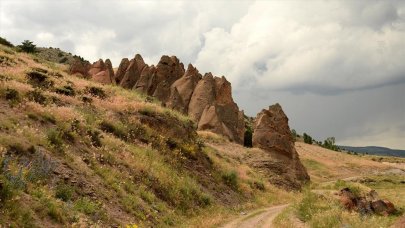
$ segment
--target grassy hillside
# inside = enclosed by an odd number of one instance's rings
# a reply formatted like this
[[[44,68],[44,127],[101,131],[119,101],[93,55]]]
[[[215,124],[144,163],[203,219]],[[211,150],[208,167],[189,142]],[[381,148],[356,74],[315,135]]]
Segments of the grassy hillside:
[[[76,225],[86,227],[92,225],[107,226],[131,225],[160,227],[171,226],[206,226],[218,224],[244,210],[261,206],[290,201],[294,195],[273,187],[258,173],[245,167],[241,162],[226,156],[205,142],[219,136],[201,137],[195,132],[194,123],[187,117],[158,105],[151,99],[140,94],[114,86],[106,86],[66,74],[67,66],[48,61],[37,55],[18,53],[11,48],[0,45],[0,225],[19,227],[55,227]]]
[[[405,170],[399,167],[405,162],[399,158],[397,162],[381,162],[375,159],[370,159],[370,156],[363,156],[332,151],[316,145],[311,145],[300,142],[296,142],[296,148],[304,165],[307,169],[312,182],[303,193],[300,200],[293,204],[277,217],[275,222],[277,227],[360,227],[389,227],[405,213]],[[336,193],[347,186],[361,196],[365,195],[372,189],[376,190],[381,198],[393,202],[398,210],[396,214],[388,216],[370,215],[363,216],[358,213],[346,211],[339,202],[339,198]]]

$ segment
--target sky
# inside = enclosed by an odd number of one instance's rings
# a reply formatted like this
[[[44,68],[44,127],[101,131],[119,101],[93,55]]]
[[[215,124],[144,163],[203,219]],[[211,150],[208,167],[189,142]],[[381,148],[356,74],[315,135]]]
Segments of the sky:
[[[118,66],[122,57],[132,58],[139,52],[148,64],[156,64],[162,55],[175,55],[186,65],[191,62],[201,73],[210,72],[218,76],[224,75],[232,84],[234,99],[247,115],[252,116],[276,102],[280,103],[289,118],[290,127],[301,133],[306,132],[318,141],[334,135],[337,144],[357,146],[375,145],[405,150],[405,1],[396,0],[316,1],[247,1],[239,0],[217,1],[176,1],[82,0],[0,0],[0,35],[17,45],[27,38],[39,46],[54,47],[80,55],[93,62],[101,58],[110,58],[114,66]]]

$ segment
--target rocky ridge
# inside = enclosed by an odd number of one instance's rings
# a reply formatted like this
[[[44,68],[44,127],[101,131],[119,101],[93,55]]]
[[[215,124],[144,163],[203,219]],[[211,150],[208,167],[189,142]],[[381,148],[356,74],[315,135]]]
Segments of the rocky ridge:
[[[123,58],[114,75],[110,60],[99,60],[91,65],[71,67],[70,73],[83,73],[83,69],[89,69],[84,74],[95,81],[106,84],[115,84],[127,89],[136,90],[158,99],[162,105],[176,110],[188,116],[197,123],[197,130],[207,130],[225,136],[231,141],[240,144],[244,144],[245,137],[245,117],[244,113],[233,100],[231,83],[223,76],[217,77],[208,72],[202,76],[194,66],[189,63],[187,70],[177,57],[164,55],[156,66],[146,64],[140,54],[138,54],[132,59]],[[298,189],[310,178],[300,161],[294,146],[294,142],[288,125],[288,119],[280,105],[276,104],[258,114],[255,120],[253,139],[253,146],[260,148],[268,153],[263,161],[255,164],[262,164],[259,169],[263,168],[271,173],[277,173],[280,178],[270,178],[274,182],[292,189]]]

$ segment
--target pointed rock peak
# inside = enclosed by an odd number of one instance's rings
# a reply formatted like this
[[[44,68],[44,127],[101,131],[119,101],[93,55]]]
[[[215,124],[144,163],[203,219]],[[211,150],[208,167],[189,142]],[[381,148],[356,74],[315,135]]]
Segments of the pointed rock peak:
[[[136,54],[134,58],[138,63],[139,61],[144,62],[144,61],[141,55],[140,54]]]
[[[112,64],[110,60],[111,59],[106,59],[105,64],[109,66],[112,66]]]
[[[205,73],[203,79],[203,80],[210,79],[214,79],[214,77],[211,72],[207,72],[209,73]]]

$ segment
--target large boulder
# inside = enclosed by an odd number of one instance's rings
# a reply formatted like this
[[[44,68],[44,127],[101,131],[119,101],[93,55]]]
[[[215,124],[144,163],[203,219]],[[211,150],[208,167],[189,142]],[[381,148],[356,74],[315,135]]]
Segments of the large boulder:
[[[269,168],[268,173],[277,173],[269,179],[274,183],[291,189],[299,189],[310,179],[305,168],[299,160],[299,156],[294,147],[294,143],[288,123],[288,119],[279,104],[275,104],[257,114],[254,124],[253,135],[252,137],[253,147],[257,147],[265,151],[270,155],[271,159],[263,160],[258,163],[258,167],[265,170]]]
[[[161,59],[156,67],[156,71],[155,78],[156,88],[152,95],[162,102],[163,105],[165,105],[169,98],[171,85],[182,76],[185,74],[183,62],[182,64],[177,57],[173,56],[170,57],[165,55],[161,57]]]
[[[170,95],[166,106],[186,114],[188,113],[188,108],[192,95],[197,84],[202,77],[196,68],[189,64],[187,69],[184,75],[179,79],[172,84],[170,88]]]

